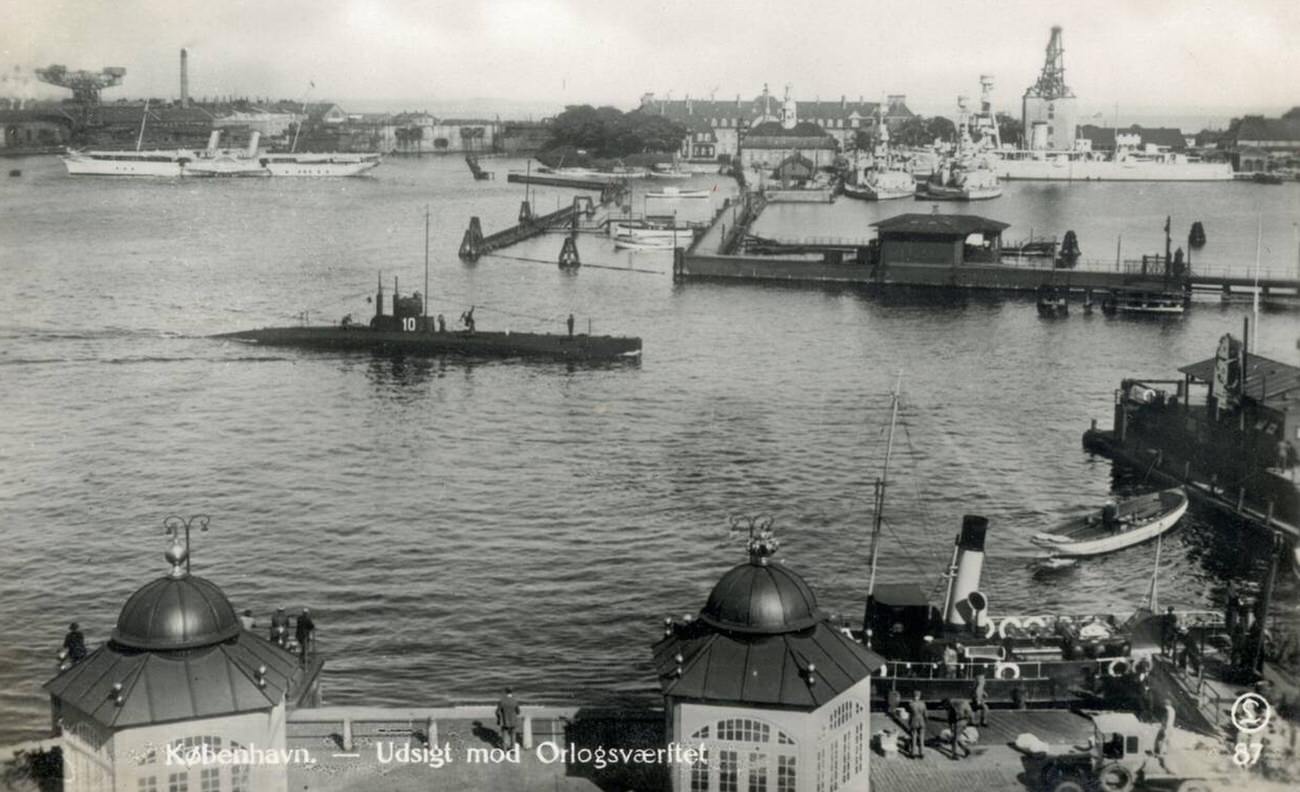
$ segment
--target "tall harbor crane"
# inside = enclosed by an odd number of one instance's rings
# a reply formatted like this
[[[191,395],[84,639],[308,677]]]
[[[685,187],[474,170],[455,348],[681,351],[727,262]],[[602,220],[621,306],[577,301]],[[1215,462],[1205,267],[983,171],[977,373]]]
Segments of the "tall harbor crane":
[[[1027,147],[1033,149],[1070,150],[1074,147],[1076,111],[1074,94],[1065,82],[1064,54],[1061,26],[1052,26],[1043,68],[1036,82],[1025,91],[1022,101],[1022,121]]]
[[[124,67],[104,67],[99,73],[86,70],[69,71],[66,66],[57,64],[42,68],[35,69],[35,75],[40,81],[50,84],[71,89],[73,93],[73,101],[82,107],[82,124],[91,124],[96,117],[98,108],[101,103],[101,91],[107,88],[120,85],[126,72]]]

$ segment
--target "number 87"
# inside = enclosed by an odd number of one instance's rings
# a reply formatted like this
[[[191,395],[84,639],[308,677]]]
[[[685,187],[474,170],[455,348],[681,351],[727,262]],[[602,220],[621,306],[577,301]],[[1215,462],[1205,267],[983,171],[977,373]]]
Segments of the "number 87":
[[[1251,766],[1258,762],[1263,747],[1262,743],[1246,743],[1238,742],[1235,746],[1233,757],[1234,763],[1241,767]]]

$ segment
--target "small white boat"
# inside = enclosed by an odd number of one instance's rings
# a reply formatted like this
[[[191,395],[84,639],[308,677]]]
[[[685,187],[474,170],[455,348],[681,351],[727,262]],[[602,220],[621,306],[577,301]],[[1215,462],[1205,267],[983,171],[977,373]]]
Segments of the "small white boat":
[[[1178,315],[1185,313],[1185,298],[1181,292],[1168,292],[1115,289],[1103,297],[1101,306],[1104,313],[1108,315],[1119,313]]]
[[[614,245],[616,249],[643,250],[671,250],[674,246],[674,240],[670,238],[646,238],[627,235],[614,236]]]
[[[649,172],[649,176],[653,178],[669,180],[679,180],[692,178],[693,173],[676,166],[669,168],[657,167]]]
[[[691,239],[694,231],[688,226],[682,226],[658,225],[641,221],[610,222],[609,231],[611,237],[629,237],[639,239]]]
[[[1170,529],[1181,519],[1188,507],[1188,498],[1183,488],[1179,487],[1108,503],[1099,513],[1079,518],[1053,533],[1039,533],[1030,538],[1033,543],[1050,551],[1052,556],[1066,558],[1104,554],[1133,546],[1161,535]]]
[[[709,190],[683,190],[673,187],[665,187],[660,191],[646,192],[646,198],[667,199],[671,200],[682,199],[704,199],[710,196]]]

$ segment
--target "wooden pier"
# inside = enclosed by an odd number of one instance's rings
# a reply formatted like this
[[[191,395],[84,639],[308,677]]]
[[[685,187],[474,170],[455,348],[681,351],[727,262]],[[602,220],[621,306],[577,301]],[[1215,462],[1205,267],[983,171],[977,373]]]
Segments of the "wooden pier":
[[[1300,297],[1300,272],[1239,273],[1197,262],[1167,261],[1158,255],[1123,261],[1081,261],[1072,266],[1059,266],[1052,259],[1003,257],[997,247],[980,255],[958,255],[942,262],[910,261],[904,252],[882,255],[880,236],[916,234],[915,229],[898,232],[884,228],[876,239],[765,239],[752,236],[750,228],[766,204],[759,195],[748,193],[720,209],[707,230],[678,258],[673,275],[680,280],[747,281],[834,285],[929,287],[1010,292],[1036,292],[1042,285],[1079,295],[1117,290],[1181,293],[1188,298],[1195,292],[1217,292],[1224,295],[1260,293],[1265,296]],[[962,236],[958,233],[948,233],[958,250]],[[882,221],[881,226],[890,224],[908,215]],[[975,216],[934,215],[938,218],[969,217]]]
[[[626,180],[622,180],[603,178],[582,178],[541,174],[510,172],[507,176],[507,182],[535,185],[564,187],[589,190],[602,191],[613,185],[622,184],[626,185]]]
[[[480,218],[471,216],[470,224],[463,236],[458,255],[464,261],[476,261],[482,256],[558,228],[568,226],[571,238],[576,236],[583,218],[593,218],[598,204],[589,196],[574,196],[572,204],[545,215],[535,215],[528,200],[521,202],[517,225],[489,235],[483,235]],[[621,202],[627,195],[628,189],[627,182],[607,182],[600,185],[599,206]]]

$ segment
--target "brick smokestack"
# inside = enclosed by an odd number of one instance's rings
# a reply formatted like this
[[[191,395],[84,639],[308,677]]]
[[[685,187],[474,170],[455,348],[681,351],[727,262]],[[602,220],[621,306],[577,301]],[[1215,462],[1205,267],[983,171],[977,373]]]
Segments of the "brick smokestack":
[[[182,107],[189,107],[188,63],[188,54],[186,49],[182,48],[180,51],[180,99]]]

